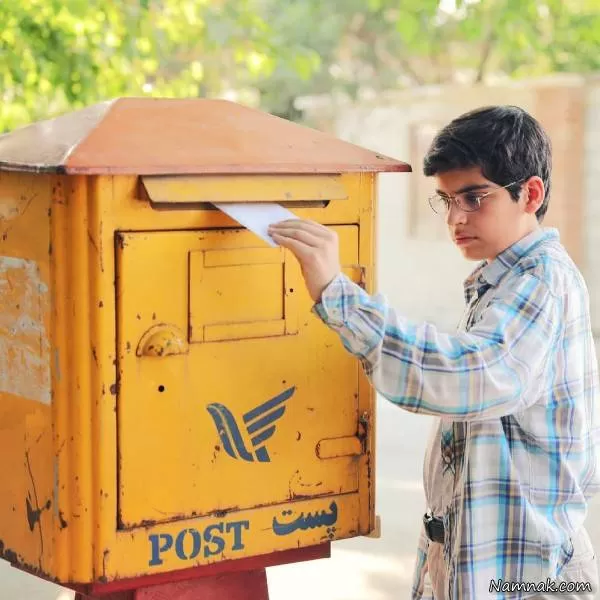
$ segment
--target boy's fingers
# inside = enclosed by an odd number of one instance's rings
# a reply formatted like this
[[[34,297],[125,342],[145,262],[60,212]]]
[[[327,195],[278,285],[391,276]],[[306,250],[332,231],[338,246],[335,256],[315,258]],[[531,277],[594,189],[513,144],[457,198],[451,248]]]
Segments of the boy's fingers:
[[[330,233],[327,227],[312,221],[296,219],[292,219],[273,224],[269,228],[277,231],[286,232],[290,230],[300,230],[309,232],[320,237],[327,235]]]
[[[322,243],[322,238],[319,237],[310,232],[303,230],[289,228],[291,229],[281,230],[275,233],[282,237],[290,239],[294,239],[302,242],[308,246],[313,248],[320,247]]]
[[[276,233],[270,235],[276,243],[285,248],[288,248],[299,260],[305,259],[312,250],[313,249],[301,241],[285,236],[280,235]]]
[[[273,226],[280,227],[301,226],[309,226],[320,225],[313,221],[306,219],[287,219],[285,220],[270,224]]]

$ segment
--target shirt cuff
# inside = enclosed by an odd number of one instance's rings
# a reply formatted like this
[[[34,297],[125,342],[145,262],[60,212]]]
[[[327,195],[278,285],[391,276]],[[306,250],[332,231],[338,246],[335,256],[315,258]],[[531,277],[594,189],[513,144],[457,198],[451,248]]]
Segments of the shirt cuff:
[[[315,314],[326,324],[334,328],[340,328],[347,325],[350,313],[353,308],[364,303],[369,297],[367,293],[359,286],[342,273],[340,273],[334,278],[322,292],[321,300],[313,306],[312,311]]]

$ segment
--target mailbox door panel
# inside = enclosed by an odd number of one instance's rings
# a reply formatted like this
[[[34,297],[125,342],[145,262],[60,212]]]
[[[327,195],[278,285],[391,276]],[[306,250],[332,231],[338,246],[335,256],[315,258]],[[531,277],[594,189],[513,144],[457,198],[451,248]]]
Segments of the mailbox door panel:
[[[344,350],[338,338],[310,312],[311,303],[294,256],[280,248],[272,248],[245,229],[121,233],[116,234],[118,390],[118,448],[119,526],[125,528],[192,517],[223,514],[305,498],[355,493],[359,485],[357,456],[362,453],[358,413],[359,363]],[[342,262],[348,275],[358,278],[358,226],[338,226]]]

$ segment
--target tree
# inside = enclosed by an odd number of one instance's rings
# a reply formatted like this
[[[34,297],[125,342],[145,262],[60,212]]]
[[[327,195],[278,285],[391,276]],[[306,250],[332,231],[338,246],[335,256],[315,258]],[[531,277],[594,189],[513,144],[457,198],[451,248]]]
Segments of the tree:
[[[375,92],[401,87],[463,81],[486,83],[495,77],[528,77],[559,71],[590,72],[600,70],[600,0],[345,0],[336,4],[315,0],[90,0],[0,0],[0,131],[119,95],[210,96],[233,94],[235,98],[289,118],[302,119],[295,99],[306,94],[339,93],[354,97],[365,91]]]
[[[310,46],[319,58],[319,65],[309,77],[302,79],[281,65],[259,83],[266,105],[283,109],[294,104],[294,95],[300,93],[341,93],[353,97],[365,90],[376,92],[400,87],[457,82],[485,83],[495,78],[523,78],[557,72],[575,72],[586,73],[600,70],[600,0],[347,0],[337,4],[334,14],[329,5],[318,0],[287,0],[285,11],[274,9],[269,21],[281,37],[298,40]]]
[[[286,53],[273,45],[269,26],[260,15],[259,0],[61,0],[1,0],[0,5],[0,131],[90,104],[122,95],[184,96],[214,96],[259,76],[268,75],[274,57]]]

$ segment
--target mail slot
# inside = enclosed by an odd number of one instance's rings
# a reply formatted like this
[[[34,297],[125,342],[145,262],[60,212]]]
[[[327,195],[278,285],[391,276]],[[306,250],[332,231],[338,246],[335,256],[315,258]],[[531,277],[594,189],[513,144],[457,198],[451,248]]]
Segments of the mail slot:
[[[285,556],[285,552],[370,533],[374,528],[374,395],[358,363],[313,314],[298,263],[287,250],[271,246],[214,206],[230,202],[278,202],[338,233],[343,271],[369,291],[374,286],[376,181],[378,171],[409,171],[408,165],[304,127],[229,102],[205,100],[118,99],[0,136],[0,196],[2,208],[0,252],[0,446],[4,471],[0,483],[0,555],[18,567],[76,589],[94,591],[133,579],[259,557]]]

